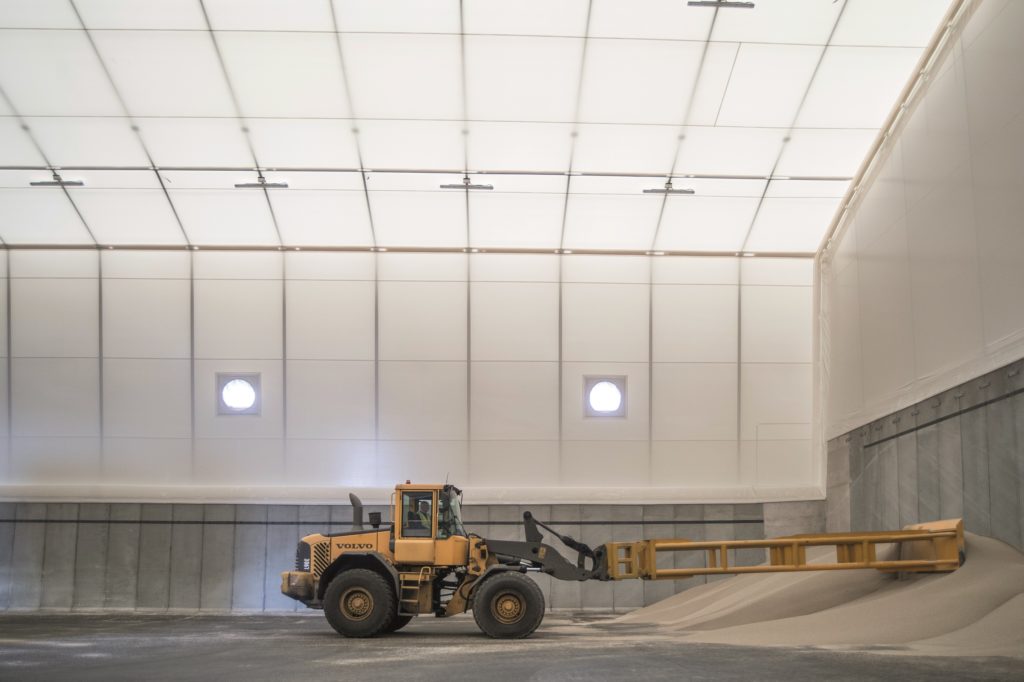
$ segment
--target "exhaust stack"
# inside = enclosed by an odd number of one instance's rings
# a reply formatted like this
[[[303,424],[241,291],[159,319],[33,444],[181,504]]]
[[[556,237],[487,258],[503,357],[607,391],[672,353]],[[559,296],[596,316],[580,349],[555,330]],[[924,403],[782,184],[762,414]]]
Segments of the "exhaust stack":
[[[360,531],[364,529],[363,524],[363,508],[361,500],[354,494],[350,492],[349,497],[352,507],[352,529],[356,531]]]

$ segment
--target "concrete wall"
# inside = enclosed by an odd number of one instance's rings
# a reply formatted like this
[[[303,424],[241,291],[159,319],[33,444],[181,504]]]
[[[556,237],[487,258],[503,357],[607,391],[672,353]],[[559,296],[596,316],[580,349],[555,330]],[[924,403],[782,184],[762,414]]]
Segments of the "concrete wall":
[[[966,530],[993,537],[1024,550],[1024,362],[1016,362],[908,407],[829,442],[827,520],[829,530],[876,530],[897,528],[907,524],[963,516]]]
[[[0,610],[104,610],[244,612],[296,610],[297,604],[279,594],[279,572],[293,567],[295,544],[305,533],[349,530],[352,510],[346,506],[0,503]],[[694,540],[764,538],[766,527],[785,527],[792,532],[808,532],[823,524],[823,513],[806,520],[807,508],[797,503],[772,505],[770,510],[759,504],[622,506],[584,505],[534,505],[530,510],[560,530],[591,545],[617,540],[681,537]],[[549,609],[606,609],[622,611],[654,602],[705,581],[701,576],[681,581],[598,583],[571,583],[538,576]],[[464,511],[469,530],[494,539],[522,539],[522,506],[469,506]],[[663,555],[664,566],[703,566],[703,555]],[[759,563],[764,557],[759,550],[745,550],[736,558],[743,564]],[[806,518],[803,526],[793,520]]]
[[[1024,191],[1024,83],[1019,66],[1024,58],[1024,3],[1000,0],[973,3],[966,19],[956,29],[895,128],[883,144],[873,170],[864,179],[839,232],[821,258],[822,341],[823,375],[829,384],[823,402],[826,438],[833,438],[1024,356],[1024,268],[1020,267],[1024,249]]]

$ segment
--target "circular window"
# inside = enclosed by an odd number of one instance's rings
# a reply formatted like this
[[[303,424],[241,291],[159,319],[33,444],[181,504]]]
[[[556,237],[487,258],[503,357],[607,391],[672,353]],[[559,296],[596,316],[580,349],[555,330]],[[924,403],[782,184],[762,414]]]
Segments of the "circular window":
[[[235,410],[246,410],[252,408],[256,401],[256,392],[253,386],[250,382],[243,379],[234,379],[225,383],[222,389],[221,394],[224,405]]]
[[[590,389],[588,396],[588,402],[590,407],[593,411],[602,413],[615,412],[619,409],[622,403],[622,394],[618,386],[609,381],[601,381],[594,384]]]

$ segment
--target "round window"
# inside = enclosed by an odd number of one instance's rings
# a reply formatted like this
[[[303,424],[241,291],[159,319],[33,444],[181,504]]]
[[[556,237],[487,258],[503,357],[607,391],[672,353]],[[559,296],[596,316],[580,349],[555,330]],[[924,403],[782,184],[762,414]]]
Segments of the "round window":
[[[253,386],[250,382],[243,379],[234,379],[225,383],[221,392],[221,396],[224,404],[229,408],[236,410],[246,410],[253,407],[256,401],[256,392]]]
[[[590,389],[588,396],[589,407],[595,412],[616,412],[620,407],[622,403],[622,394],[618,386],[609,381],[601,381],[594,384]]]

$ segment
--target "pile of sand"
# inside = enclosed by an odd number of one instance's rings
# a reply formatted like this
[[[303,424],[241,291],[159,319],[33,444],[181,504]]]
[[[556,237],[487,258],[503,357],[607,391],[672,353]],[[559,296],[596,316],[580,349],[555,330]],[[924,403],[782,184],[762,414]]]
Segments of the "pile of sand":
[[[1024,657],[1024,556],[1014,548],[990,538],[966,534],[967,562],[954,573],[921,575],[898,580],[891,575],[863,570],[741,575],[694,588],[617,619],[617,623],[658,626],[660,632],[676,633],[690,641],[757,646],[894,647],[907,653]],[[831,560],[827,553],[817,555],[814,560]]]

